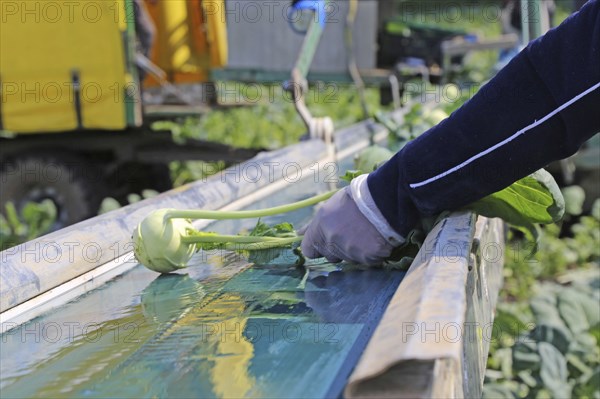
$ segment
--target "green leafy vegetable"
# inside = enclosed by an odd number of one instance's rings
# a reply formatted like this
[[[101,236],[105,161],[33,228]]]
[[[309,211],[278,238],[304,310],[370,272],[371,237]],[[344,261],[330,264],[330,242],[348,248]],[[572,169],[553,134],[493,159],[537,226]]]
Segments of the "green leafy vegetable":
[[[266,237],[277,237],[282,238],[297,237],[296,233],[292,224],[286,222],[270,226],[264,223],[259,220],[256,225],[250,233],[249,236]]]
[[[165,209],[161,209],[153,212],[144,219],[136,228],[133,233],[134,252],[138,260],[147,267],[152,270],[162,273],[167,273],[185,267],[193,255],[196,250],[196,244],[185,242],[184,238],[193,227],[189,220],[185,219],[173,219],[167,215],[173,210]]]
[[[350,182],[356,177],[366,173],[360,170],[347,170],[344,175],[340,176],[340,177],[343,181]]]
[[[493,218],[498,216],[508,223],[524,232],[530,241],[537,242],[540,233],[534,223],[541,223],[546,224],[555,222],[561,219],[564,213],[565,205],[561,191],[551,175],[542,169],[529,176],[519,180],[506,188],[483,198],[468,205],[465,209],[471,210],[483,216]]]
[[[410,266],[415,258],[423,243],[425,238],[425,235],[421,229],[414,229],[409,233],[405,242],[393,250],[393,251],[390,257],[384,264],[384,268],[400,270],[407,270]]]
[[[568,377],[566,360],[563,354],[551,344],[544,342],[538,342],[538,351],[540,355],[541,366],[539,375],[546,388],[551,392],[553,398],[568,398],[571,394],[571,389],[567,382],[567,377]]]
[[[191,219],[211,219],[215,220],[257,218],[289,212],[321,202],[331,197],[337,190],[322,194],[316,195],[310,198],[290,204],[259,210],[236,211],[181,210],[167,209],[157,210],[148,215],[136,228],[133,235],[135,255],[140,262],[150,269],[162,273],[168,273],[186,266],[196,250],[201,249],[207,250],[216,249],[239,251],[262,251],[281,248],[293,248],[293,244],[298,244],[303,237],[296,234],[291,224],[285,223],[270,227],[259,222],[251,235],[224,235],[211,232],[202,232],[192,228]]]
[[[486,376],[487,382],[484,388],[484,397],[492,398],[498,387],[511,387],[512,393],[516,387],[520,392],[518,397],[584,397],[593,398],[600,397],[600,388],[597,371],[600,367],[600,350],[598,333],[600,314],[598,310],[598,299],[600,295],[600,286],[598,286],[598,264],[594,261],[592,269],[587,270],[587,274],[581,274],[582,270],[571,271],[560,279],[569,281],[569,285],[561,285],[550,282],[542,282],[529,302],[528,309],[513,303],[503,303],[499,305],[498,313],[494,321],[494,330],[499,331],[503,334],[502,338],[492,343]],[[504,358],[508,352],[512,355],[507,364],[502,364],[499,358]],[[586,276],[594,276],[585,283],[582,278]]]
[[[50,231],[56,221],[57,210],[53,200],[47,199],[38,203],[32,202],[26,203],[19,212],[12,202],[5,203],[5,210],[4,214],[0,213],[0,252],[8,248],[33,239]]]
[[[262,250],[257,250],[251,251],[248,260],[253,263],[258,264],[266,264],[271,262],[276,259],[280,258],[285,252],[292,251],[292,253],[296,259],[295,263],[299,266],[304,264],[305,260],[298,248],[298,242],[297,241],[288,245],[270,249]],[[259,220],[254,228],[248,236],[285,238],[297,238],[298,236],[292,224],[286,222],[270,226],[264,223]]]
[[[523,226],[533,223],[550,223],[560,220],[564,212],[564,201],[556,183],[550,174],[542,169],[533,174],[517,181],[508,187],[471,204],[466,207],[484,216],[493,217],[500,217],[509,223],[518,226]]]

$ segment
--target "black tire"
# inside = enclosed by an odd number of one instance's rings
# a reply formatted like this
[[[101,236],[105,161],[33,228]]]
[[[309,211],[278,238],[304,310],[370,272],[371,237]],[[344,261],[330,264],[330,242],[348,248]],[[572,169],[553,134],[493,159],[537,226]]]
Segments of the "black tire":
[[[53,200],[57,210],[57,219],[50,229],[54,231],[96,215],[101,201],[105,195],[103,175],[98,167],[78,156],[70,153],[32,153],[25,155],[13,157],[2,162],[2,167],[0,171],[0,180],[2,188],[0,192],[0,201],[3,213],[8,201],[12,201],[19,212],[27,202],[39,202],[46,199]]]

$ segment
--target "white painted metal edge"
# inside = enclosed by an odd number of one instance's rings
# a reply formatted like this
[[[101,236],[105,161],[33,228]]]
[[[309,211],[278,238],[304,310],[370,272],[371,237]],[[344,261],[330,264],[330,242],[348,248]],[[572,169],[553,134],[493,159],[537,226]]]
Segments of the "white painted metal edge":
[[[133,258],[133,253],[129,252],[114,260],[100,266],[57,287],[43,293],[21,304],[0,313],[0,334],[4,333],[40,315],[49,310],[67,302],[88,291],[95,289],[108,281],[134,267],[137,263]],[[58,298],[60,298],[59,303],[51,303]]]

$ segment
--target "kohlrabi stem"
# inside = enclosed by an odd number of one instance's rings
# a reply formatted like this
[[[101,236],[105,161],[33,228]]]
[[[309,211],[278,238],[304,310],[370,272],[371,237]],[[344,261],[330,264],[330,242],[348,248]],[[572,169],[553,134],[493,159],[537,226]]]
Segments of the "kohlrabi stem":
[[[279,248],[301,241],[304,236],[295,236],[297,237],[283,238],[270,237],[274,240],[265,240],[250,242],[244,242],[244,240],[230,241],[223,242],[223,245],[218,248],[222,249],[235,251],[244,250],[259,250]],[[212,241],[206,240],[202,237],[187,236],[183,237],[183,241],[189,243],[195,242],[196,243],[209,243],[222,242],[217,235]],[[247,237],[250,238],[269,238],[267,237]]]
[[[287,238],[262,236],[246,236],[232,235],[210,234],[200,234],[198,235],[192,235],[182,236],[182,242],[187,243],[241,243],[245,244],[250,243],[275,242],[280,242],[283,240],[287,240],[290,238],[301,240],[302,236],[291,237]],[[287,245],[286,243],[281,245]]]
[[[338,190],[334,190],[323,194],[320,194],[304,200],[280,206],[270,208],[255,210],[233,211],[186,210],[171,210],[166,213],[165,217],[170,218],[203,219],[223,220],[224,219],[240,219],[270,216],[289,212],[306,207],[311,206],[328,199],[335,194]]]

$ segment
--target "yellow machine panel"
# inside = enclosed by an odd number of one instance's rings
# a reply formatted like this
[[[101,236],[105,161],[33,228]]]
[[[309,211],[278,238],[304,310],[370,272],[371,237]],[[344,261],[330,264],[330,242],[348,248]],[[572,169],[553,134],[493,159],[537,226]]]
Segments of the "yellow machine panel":
[[[137,124],[136,118],[127,116],[132,107],[140,107],[131,104],[136,85],[127,68],[127,20],[127,10],[131,10],[131,5],[122,0],[102,1],[93,0],[67,1],[32,0],[20,2],[0,0],[0,74],[2,94],[1,119],[3,129],[18,133],[63,131],[79,129],[123,129],[129,124]]]
[[[208,80],[210,69],[216,67],[224,67],[227,63],[227,33],[224,15],[224,0],[180,0],[158,1],[146,0],[146,4],[156,27],[157,35],[152,56],[153,61],[163,70],[167,73],[169,80],[174,83],[183,82],[204,82]]]

